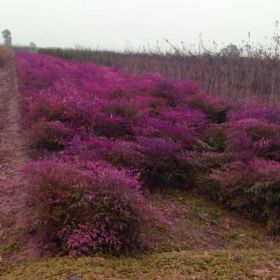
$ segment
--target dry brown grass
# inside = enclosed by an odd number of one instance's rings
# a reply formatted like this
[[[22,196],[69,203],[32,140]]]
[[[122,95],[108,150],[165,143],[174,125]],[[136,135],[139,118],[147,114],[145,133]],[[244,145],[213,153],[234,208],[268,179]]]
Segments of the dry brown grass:
[[[3,46],[0,46],[0,67],[2,67],[7,64],[7,63],[13,59],[13,53],[11,49],[7,47]]]

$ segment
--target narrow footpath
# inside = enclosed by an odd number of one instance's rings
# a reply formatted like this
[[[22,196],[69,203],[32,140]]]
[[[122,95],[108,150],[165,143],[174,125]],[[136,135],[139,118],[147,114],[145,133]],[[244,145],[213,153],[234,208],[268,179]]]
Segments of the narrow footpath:
[[[24,259],[32,259],[40,256],[35,240],[30,233],[30,224],[32,217],[32,212],[26,201],[27,195],[26,186],[22,170],[29,160],[28,152],[27,139],[22,124],[22,97],[18,89],[18,85],[16,68],[13,62],[9,62],[4,68],[0,68],[0,253],[0,262],[5,262],[7,259],[16,261]]]

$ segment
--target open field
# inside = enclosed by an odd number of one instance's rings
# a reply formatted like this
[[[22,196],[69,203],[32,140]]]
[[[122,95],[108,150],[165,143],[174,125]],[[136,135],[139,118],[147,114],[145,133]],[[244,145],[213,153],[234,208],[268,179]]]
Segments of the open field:
[[[235,100],[209,95],[194,82],[170,80],[157,74],[136,75],[120,69],[66,60],[52,56],[19,52],[13,57],[10,52],[0,68],[0,93],[1,183],[0,210],[3,215],[1,220],[0,271],[2,279],[59,279],[63,280],[76,279],[279,279],[280,260],[278,235],[280,231],[279,187],[280,181],[280,107],[258,100]],[[255,88],[250,85],[245,89],[262,96],[263,92],[259,82]],[[273,84],[277,87],[278,79],[276,75]]]

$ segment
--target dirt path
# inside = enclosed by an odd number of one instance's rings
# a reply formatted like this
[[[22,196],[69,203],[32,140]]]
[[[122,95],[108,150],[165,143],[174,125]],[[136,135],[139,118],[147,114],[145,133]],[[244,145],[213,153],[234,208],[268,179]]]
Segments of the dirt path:
[[[30,220],[31,214],[26,202],[26,189],[23,175],[21,171],[24,166],[29,160],[26,142],[26,136],[24,130],[21,125],[22,121],[21,102],[21,95],[18,90],[16,70],[14,64],[10,62],[4,69],[0,69],[0,157],[0,238],[2,255],[0,259],[13,256],[16,260],[30,258],[35,258],[39,256],[39,251],[33,239],[27,230]]]
[[[264,249],[269,251],[273,249],[280,248],[280,244],[279,240],[268,235],[263,227],[259,224],[242,217],[237,214],[210,201],[194,193],[174,190],[169,194],[157,193],[149,194],[147,200],[153,208],[159,215],[159,220],[163,221],[163,224],[159,223],[156,226],[154,222],[149,226],[145,232],[148,232],[148,238],[144,233],[144,239],[149,241],[149,245],[155,252],[180,251],[206,252],[214,250]]]

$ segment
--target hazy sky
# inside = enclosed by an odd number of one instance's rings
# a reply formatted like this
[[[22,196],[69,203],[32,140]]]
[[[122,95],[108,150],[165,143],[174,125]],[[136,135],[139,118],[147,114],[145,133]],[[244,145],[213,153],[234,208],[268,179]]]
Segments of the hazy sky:
[[[265,36],[272,36],[276,20],[280,20],[280,0],[98,0],[0,0],[0,31],[6,28],[11,29],[14,43],[19,44],[29,44],[30,40],[41,46],[74,47],[78,45],[86,47],[97,47],[111,49],[122,49],[128,47],[148,46],[154,46],[158,40],[161,46],[165,45],[162,38],[168,38],[173,44],[179,44],[182,40],[186,45],[198,43],[200,32],[204,41],[216,40],[219,44],[228,42],[239,43],[246,38],[249,30],[252,35],[251,40],[265,42]]]

